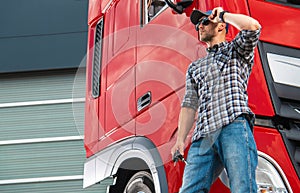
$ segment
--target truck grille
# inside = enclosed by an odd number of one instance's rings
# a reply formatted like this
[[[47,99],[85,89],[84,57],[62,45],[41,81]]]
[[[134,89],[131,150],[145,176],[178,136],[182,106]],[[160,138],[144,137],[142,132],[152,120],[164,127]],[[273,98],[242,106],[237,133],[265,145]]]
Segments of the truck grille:
[[[94,50],[93,62],[92,67],[92,95],[95,99],[96,98],[100,95],[100,80],[101,74],[102,52],[102,48],[103,30],[103,17],[99,22],[96,27],[95,35]]]

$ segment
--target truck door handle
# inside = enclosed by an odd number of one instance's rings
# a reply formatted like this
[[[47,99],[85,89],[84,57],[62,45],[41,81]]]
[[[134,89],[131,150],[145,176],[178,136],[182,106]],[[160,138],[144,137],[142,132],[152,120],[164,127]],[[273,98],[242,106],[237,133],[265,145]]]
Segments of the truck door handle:
[[[142,110],[151,104],[152,100],[151,93],[150,91],[148,92],[142,96],[137,100],[137,110],[140,111]]]

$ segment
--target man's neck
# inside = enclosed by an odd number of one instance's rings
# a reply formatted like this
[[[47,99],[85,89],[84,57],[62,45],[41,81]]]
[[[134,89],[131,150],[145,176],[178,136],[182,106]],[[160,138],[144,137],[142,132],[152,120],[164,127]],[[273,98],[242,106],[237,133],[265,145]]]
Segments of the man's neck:
[[[215,37],[217,38],[212,39],[210,42],[206,42],[209,48],[210,47],[214,47],[212,46],[217,45],[221,43],[222,42],[226,41],[226,38],[225,37],[219,38]]]

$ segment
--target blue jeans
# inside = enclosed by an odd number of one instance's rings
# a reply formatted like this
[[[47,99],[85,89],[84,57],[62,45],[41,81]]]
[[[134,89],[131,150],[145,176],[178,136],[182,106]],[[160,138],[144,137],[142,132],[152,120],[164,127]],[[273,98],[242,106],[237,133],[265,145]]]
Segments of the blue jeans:
[[[188,154],[187,161],[188,163],[185,167],[182,186],[179,193],[208,193],[213,182],[214,182],[225,167],[229,178],[231,193],[257,193],[257,188],[255,176],[255,172],[257,165],[257,148],[250,128],[247,119],[240,115],[235,121],[219,130],[192,143]]]

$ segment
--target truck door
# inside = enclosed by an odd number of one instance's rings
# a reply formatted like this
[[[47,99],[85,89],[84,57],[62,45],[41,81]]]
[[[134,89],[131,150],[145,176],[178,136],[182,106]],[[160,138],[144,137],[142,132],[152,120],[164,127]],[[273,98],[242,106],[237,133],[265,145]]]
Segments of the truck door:
[[[187,32],[194,31],[188,17],[184,14],[180,15],[174,14],[171,9],[167,6],[164,0],[141,0],[139,3],[140,27],[137,34],[137,51],[136,78],[137,114],[136,135],[144,135],[151,139],[158,144],[163,144],[167,142],[177,127],[177,120],[184,89],[185,81],[185,72],[190,62],[198,57],[195,52],[190,51],[194,46],[196,47],[198,42],[195,31],[195,37]]]
[[[136,38],[136,31],[134,27],[135,9],[135,1],[131,0],[122,0],[114,3],[106,12],[107,21],[109,20],[110,24],[108,27],[110,32],[109,37],[110,38],[107,59],[107,64],[106,68],[107,72],[106,103],[105,112],[106,110],[106,118],[105,125],[106,139],[116,141],[127,136],[134,135],[134,129],[135,125],[133,121],[132,121],[136,114],[135,93],[135,74],[136,52],[135,46]]]

